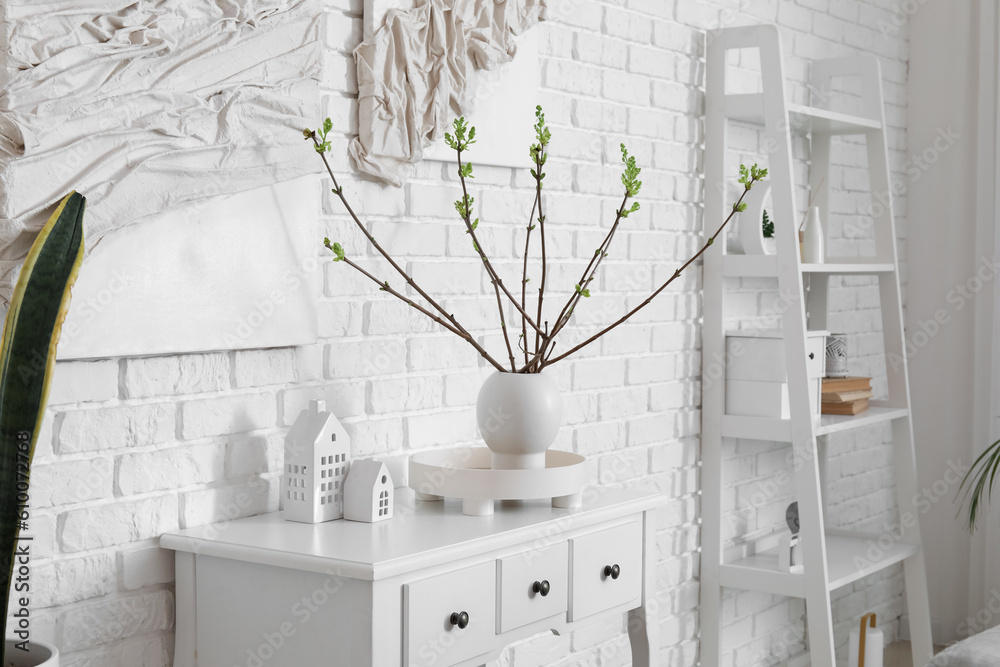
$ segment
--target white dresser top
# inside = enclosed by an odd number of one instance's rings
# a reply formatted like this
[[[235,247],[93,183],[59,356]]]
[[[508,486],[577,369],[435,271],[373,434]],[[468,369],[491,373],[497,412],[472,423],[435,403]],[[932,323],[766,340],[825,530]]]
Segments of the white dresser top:
[[[467,516],[462,514],[461,501],[415,502],[412,491],[397,488],[393,519],[372,524],[341,520],[315,524],[307,524],[285,521],[281,512],[267,514],[165,534],[159,539],[162,548],[365,580],[383,579],[441,563],[535,541],[550,539],[554,535],[642,512],[666,503],[668,497],[648,489],[584,491],[584,507],[577,509],[552,508],[549,501],[524,501],[521,506],[499,506],[492,516]]]

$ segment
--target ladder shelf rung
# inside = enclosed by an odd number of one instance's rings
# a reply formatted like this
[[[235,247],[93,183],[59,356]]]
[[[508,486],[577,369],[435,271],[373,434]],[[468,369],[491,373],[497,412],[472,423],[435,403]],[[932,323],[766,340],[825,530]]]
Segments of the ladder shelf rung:
[[[777,419],[726,414],[722,417],[721,432],[722,437],[783,442],[791,442],[791,422],[787,419]],[[865,427],[908,416],[908,410],[904,408],[874,406],[857,415],[818,415],[814,433],[818,436],[842,432]]]
[[[835,135],[865,134],[874,130],[882,130],[882,125],[880,120],[836,112],[804,105],[789,104],[787,108],[790,132],[815,133]],[[763,93],[733,94],[725,96],[725,116],[730,119],[754,124],[764,124],[764,114]]]
[[[775,255],[761,255],[733,254],[725,254],[723,260],[723,274],[727,277],[777,277],[778,271],[777,259]],[[801,270],[803,274],[850,275],[875,275],[885,273],[893,273],[896,267],[890,262],[872,262],[839,260],[821,264],[801,264]]]
[[[896,564],[921,552],[918,545],[902,542],[894,542],[887,547],[878,544],[877,539],[867,539],[826,533],[827,589],[832,591]],[[744,557],[720,567],[720,578],[723,586],[795,597],[805,597],[805,575],[801,573],[792,574],[778,570],[777,548]]]

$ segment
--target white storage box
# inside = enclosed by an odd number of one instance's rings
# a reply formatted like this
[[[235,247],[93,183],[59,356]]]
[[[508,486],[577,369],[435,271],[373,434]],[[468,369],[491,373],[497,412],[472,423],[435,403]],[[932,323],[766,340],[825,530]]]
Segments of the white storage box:
[[[784,334],[779,330],[748,330],[729,332],[726,338],[726,414],[786,419],[790,418]],[[806,349],[807,354],[806,367],[809,380],[809,404],[814,415],[820,414],[821,380],[824,373],[826,331],[807,332]]]

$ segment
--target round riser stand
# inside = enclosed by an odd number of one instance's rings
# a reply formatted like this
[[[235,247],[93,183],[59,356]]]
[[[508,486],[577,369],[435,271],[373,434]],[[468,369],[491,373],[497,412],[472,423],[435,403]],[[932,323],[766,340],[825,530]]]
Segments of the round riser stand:
[[[492,469],[492,452],[486,447],[469,447],[427,452],[411,455],[409,462],[409,486],[416,491],[418,500],[431,501],[457,497],[463,501],[463,514],[475,516],[493,515],[495,500],[510,500],[551,499],[553,507],[574,508],[582,506],[582,490],[585,480],[585,458],[577,454],[559,451],[545,452],[545,467],[528,469]]]

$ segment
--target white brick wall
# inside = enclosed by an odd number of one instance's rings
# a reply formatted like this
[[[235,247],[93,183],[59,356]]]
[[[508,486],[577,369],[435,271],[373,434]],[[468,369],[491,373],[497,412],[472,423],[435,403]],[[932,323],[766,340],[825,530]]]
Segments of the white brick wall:
[[[34,469],[32,533],[37,551],[35,637],[56,641],[70,665],[168,665],[173,625],[172,559],[155,545],[163,531],[276,509],[282,434],[311,397],[324,397],[350,429],[355,454],[387,458],[401,484],[404,457],[414,449],[477,442],[472,409],[478,387],[487,372],[468,347],[376,291],[343,265],[327,264],[319,308],[321,344],[308,347],[59,364]],[[769,21],[781,26],[792,99],[806,101],[807,59],[871,51],[882,58],[893,169],[898,179],[906,154],[905,118],[907,54],[905,31],[885,38],[870,28],[892,0],[550,0],[551,20],[542,26],[543,103],[554,134],[548,184],[552,293],[565,296],[598,243],[620,196],[618,142],[626,142],[643,167],[642,211],[628,219],[564,346],[639,301],[696,248],[701,228],[705,28]],[[590,456],[593,478],[607,485],[650,479],[672,499],[659,517],[657,577],[664,665],[697,664],[699,536],[700,276],[694,270],[635,321],[552,370],[566,397],[565,425],[556,444]],[[328,0],[325,105],[339,130],[332,159],[348,192],[385,244],[492,349],[500,350],[492,293],[479,272],[467,236],[454,218],[455,176],[438,162],[419,164],[408,186],[396,190],[357,180],[350,174],[344,144],[356,127],[356,85],[349,54],[360,34],[361,0]],[[878,430],[830,442],[832,523],[877,529],[893,515],[888,434]],[[784,463],[784,450],[769,443],[739,442],[727,445],[727,525],[737,551],[774,532],[793,493],[770,485]],[[802,649],[805,624],[802,601],[737,592],[725,597],[727,665],[772,664]],[[522,227],[533,196],[527,171],[477,167],[474,191],[483,221],[480,236],[511,285],[516,284]],[[504,665],[629,665],[622,618],[598,621],[567,637],[542,636],[511,647],[501,659]],[[870,241],[850,224],[866,207],[863,149],[856,143],[838,142],[834,155],[831,245],[839,255],[870,251]],[[883,372],[876,290],[871,283],[851,278],[833,286],[831,327],[850,333],[861,371]],[[901,611],[901,573],[894,570],[835,595],[838,640],[862,609],[874,608],[892,637]],[[322,230],[379,275],[395,279],[368,249],[336,201],[324,197]],[[765,313],[774,296],[760,280],[733,285],[734,324],[747,324]],[[731,164],[758,160],[762,137],[751,128],[733,128]],[[800,138],[794,148],[800,206],[805,206],[808,147]],[[733,61],[751,87],[753,61]],[[905,215],[905,196],[897,199],[897,225]]]

